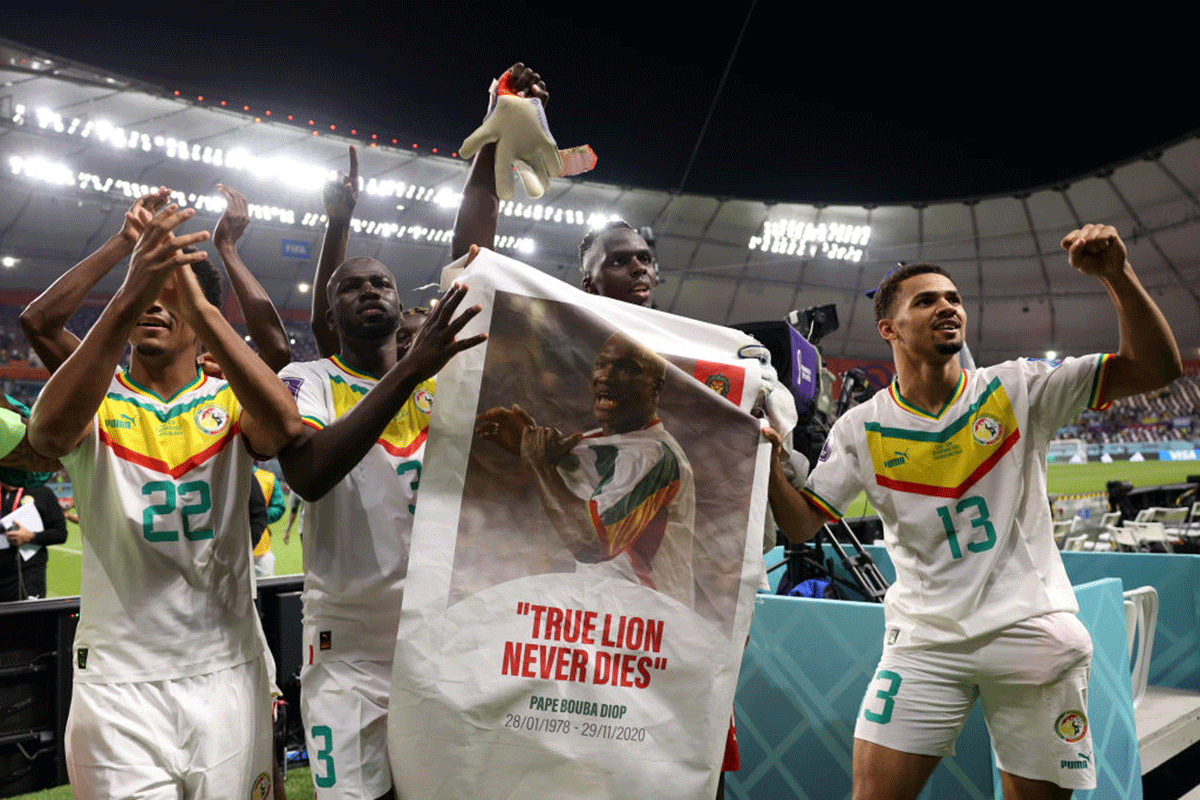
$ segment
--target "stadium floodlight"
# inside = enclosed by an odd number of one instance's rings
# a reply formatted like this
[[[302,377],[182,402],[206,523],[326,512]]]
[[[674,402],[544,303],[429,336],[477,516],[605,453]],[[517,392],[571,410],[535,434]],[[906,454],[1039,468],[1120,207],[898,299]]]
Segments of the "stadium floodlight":
[[[298,164],[290,159],[276,159],[255,156],[242,146],[235,147],[228,156],[221,148],[189,143],[186,139],[165,131],[153,135],[137,131],[128,131],[104,118],[73,117],[68,128],[59,114],[48,107],[40,107],[31,113],[24,105],[16,104],[13,108],[12,122],[17,125],[37,124],[44,130],[85,139],[93,137],[116,149],[160,151],[168,158],[216,167],[229,166],[251,172],[264,180],[273,180],[304,191],[319,189],[326,179],[334,177],[337,173],[311,165]],[[577,209],[566,209],[534,203],[520,204],[507,201],[501,204],[501,214],[542,222],[579,226],[601,226],[617,216],[598,213],[589,214]],[[456,207],[461,199],[460,193],[394,180],[372,179],[364,180],[365,193],[432,203],[444,208]]]
[[[58,162],[52,162],[37,156],[26,158],[18,156],[11,156],[9,162],[13,174],[21,175],[55,185],[70,185],[75,183],[75,173],[65,165]]]
[[[854,225],[836,222],[816,224],[794,219],[782,218],[764,221],[761,233],[750,238],[747,245],[749,249],[780,255],[812,258],[818,256],[857,263],[865,256],[865,247],[871,237],[872,231],[870,225]]]
[[[597,230],[610,222],[614,222],[620,219],[619,215],[615,214],[605,214],[602,212],[593,212],[587,219],[587,224],[590,229]]]
[[[443,188],[438,190],[433,199],[434,203],[443,208],[456,208],[461,204],[462,194]]]
[[[1045,358],[1048,359],[1053,360],[1057,358],[1057,352],[1053,350],[1046,350],[1045,353]]]
[[[311,289],[311,285],[305,282],[301,282],[297,284],[297,290],[301,293],[307,293]]]
[[[0,259],[0,264],[5,268],[11,268],[15,267],[19,260],[12,256],[5,256]]]

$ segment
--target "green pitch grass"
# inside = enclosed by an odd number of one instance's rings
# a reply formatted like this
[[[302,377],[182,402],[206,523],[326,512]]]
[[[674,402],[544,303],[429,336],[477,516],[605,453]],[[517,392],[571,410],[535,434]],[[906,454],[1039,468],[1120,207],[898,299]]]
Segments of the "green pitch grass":
[[[1200,474],[1200,462],[1173,462],[1152,460],[1139,463],[1120,461],[1109,464],[1094,462],[1076,465],[1061,463],[1048,465],[1048,490],[1050,494],[1081,494],[1091,492],[1105,492],[1107,481],[1116,480],[1130,481],[1135,487],[1178,484],[1186,482],[1187,475]],[[874,516],[875,512],[867,501],[865,493],[860,493],[843,512],[847,517]]]

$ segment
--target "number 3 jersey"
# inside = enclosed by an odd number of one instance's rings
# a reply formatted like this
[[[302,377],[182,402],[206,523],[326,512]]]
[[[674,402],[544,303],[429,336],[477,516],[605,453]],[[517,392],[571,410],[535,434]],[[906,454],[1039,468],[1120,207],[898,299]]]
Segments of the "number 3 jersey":
[[[264,644],[253,602],[248,509],[252,459],[239,435],[239,405],[228,383],[202,375],[172,397],[165,400],[118,371],[99,408],[90,431],[75,450],[61,459],[71,478],[82,531],[81,613],[75,640],[75,681],[102,683],[164,680],[204,674],[247,662],[261,655]]]
[[[408,558],[413,516],[435,386],[433,379],[422,383],[399,410],[363,459],[322,498],[309,504],[304,517],[303,548],[305,575],[303,598],[306,651],[303,658],[308,663],[332,660],[392,660]],[[336,355],[319,361],[289,364],[279,374],[294,395],[304,424],[319,430],[341,418],[377,383],[377,379],[352,368]]]
[[[996,631],[1022,619],[1056,611],[1078,612],[1076,600],[1052,537],[1052,521],[1046,490],[1046,450],[1056,430],[1085,407],[1102,408],[1108,354],[1051,362],[1024,359],[963,373],[952,397],[939,412],[930,414],[904,400],[895,381],[867,402],[847,412],[835,424],[803,491],[810,501],[833,519],[841,516],[847,504],[863,489],[884,524],[884,541],[897,575],[884,600],[890,643],[926,644],[957,641]]]

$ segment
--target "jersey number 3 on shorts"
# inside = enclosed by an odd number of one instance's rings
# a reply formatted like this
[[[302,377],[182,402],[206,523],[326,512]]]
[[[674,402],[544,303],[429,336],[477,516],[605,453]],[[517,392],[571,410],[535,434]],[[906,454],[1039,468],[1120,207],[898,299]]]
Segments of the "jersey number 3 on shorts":
[[[993,547],[996,542],[996,532],[990,521],[990,514],[985,500],[977,495],[961,499],[953,509],[960,513],[973,510],[977,515],[969,520],[971,528],[982,528],[986,537],[982,540],[969,542],[967,546],[968,550],[975,553],[983,552]],[[955,525],[948,505],[937,508],[937,512],[942,522],[953,558],[958,559],[963,557]]]
[[[866,720],[881,725],[890,722],[894,705],[894,698],[900,687],[902,678],[896,673],[889,670],[881,670],[875,675],[874,681],[887,680],[888,684],[887,688],[876,689],[875,698],[884,700],[879,712],[871,711],[867,706],[868,701],[873,698],[864,701],[863,708],[863,715]]]
[[[160,530],[156,528],[156,517],[172,517],[178,508],[181,513],[185,539],[192,541],[213,539],[213,528],[194,528],[190,516],[209,515],[212,507],[210,487],[205,481],[196,480],[177,484],[170,481],[151,481],[142,486],[141,493],[152,501],[162,497],[162,503],[153,503],[143,510],[143,534],[146,540],[152,542],[178,541],[179,535],[178,530]]]
[[[332,732],[328,726],[322,725],[312,726],[311,734],[314,745],[319,738],[324,741],[315,755],[314,768],[316,772],[315,783],[318,788],[329,788],[334,786],[336,782],[336,775],[333,756]],[[320,763],[321,769],[317,771],[316,761]]]

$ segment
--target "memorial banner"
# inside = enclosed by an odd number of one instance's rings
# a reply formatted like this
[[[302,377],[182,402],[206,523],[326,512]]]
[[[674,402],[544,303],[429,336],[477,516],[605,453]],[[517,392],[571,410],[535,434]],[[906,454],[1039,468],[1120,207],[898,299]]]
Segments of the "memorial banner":
[[[658,798],[712,798],[726,742],[740,662],[760,576],[769,448],[751,411],[764,381],[756,358],[738,358],[752,342],[743,333],[587,294],[511,259],[486,251],[457,279],[471,288],[463,307],[479,302],[484,310],[460,336],[487,331],[489,341],[456,357],[438,377],[398,634],[389,718],[389,746],[395,784],[403,800],[518,798],[615,798],[651,793]]]

